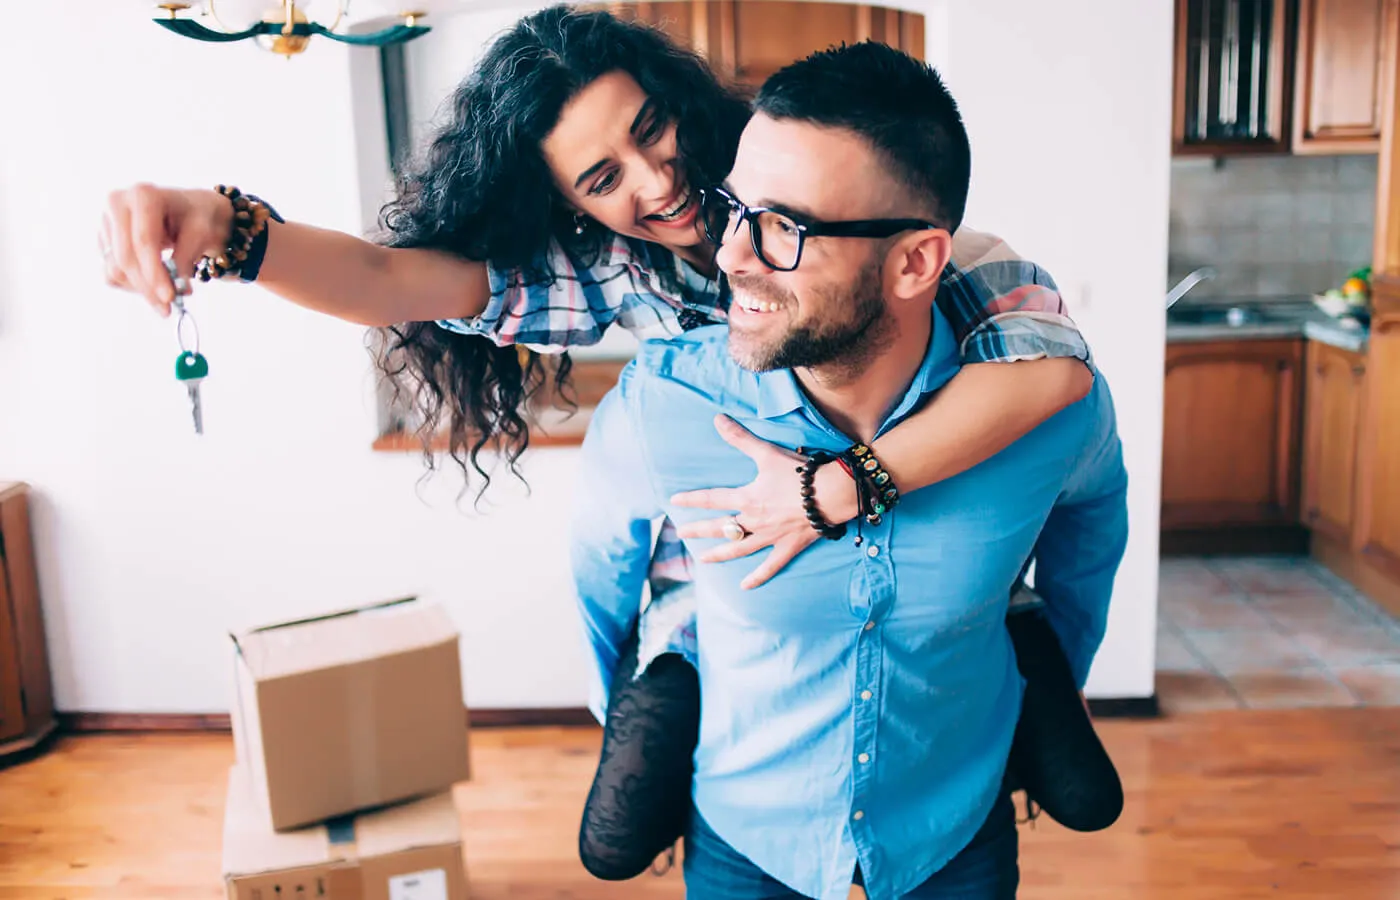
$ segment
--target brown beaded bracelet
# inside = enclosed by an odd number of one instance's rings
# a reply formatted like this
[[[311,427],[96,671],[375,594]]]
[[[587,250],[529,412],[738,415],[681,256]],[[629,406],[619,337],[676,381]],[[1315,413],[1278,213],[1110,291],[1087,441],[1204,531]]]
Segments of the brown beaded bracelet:
[[[234,210],[232,229],[225,250],[215,257],[205,256],[196,263],[195,274],[202,282],[236,275],[246,282],[254,279],[266,248],[268,220],[273,219],[279,222],[284,221],[271,206],[256,196],[244,194],[236,187],[219,185],[215,189],[229,200]]]
[[[824,520],[816,505],[814,482],[815,472],[820,466],[837,459],[834,455],[819,451],[809,455],[797,469],[800,476],[802,504],[808,522],[823,537],[829,540],[839,540],[845,536],[847,529],[845,524],[832,525]],[[799,453],[804,452],[799,448]]]

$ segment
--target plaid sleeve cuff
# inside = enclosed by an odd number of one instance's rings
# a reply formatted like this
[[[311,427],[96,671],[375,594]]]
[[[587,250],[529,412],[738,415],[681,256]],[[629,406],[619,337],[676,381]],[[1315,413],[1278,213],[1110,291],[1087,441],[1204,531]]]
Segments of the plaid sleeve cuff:
[[[503,272],[487,264],[490,294],[486,307],[478,317],[438,320],[436,324],[445,329],[457,333],[485,337],[502,346],[512,342],[502,337],[501,330],[506,311],[510,309],[522,309],[527,302],[529,290],[518,281],[510,283]]]
[[[1094,367],[1087,343],[1076,325],[1066,316],[1042,312],[1009,312],[991,317],[976,328],[964,339],[960,351],[963,364],[991,362],[1008,362],[1067,357],[1083,360],[1090,368]]]
[[[486,307],[478,317],[437,321],[438,326],[457,333],[485,337],[499,346],[522,345],[541,353],[558,353],[574,347],[596,344],[618,316],[625,298],[626,281],[620,277],[625,270],[599,272],[584,268],[556,248],[550,259],[548,268],[556,274],[552,281],[525,281],[520,273],[488,266],[490,297]]]

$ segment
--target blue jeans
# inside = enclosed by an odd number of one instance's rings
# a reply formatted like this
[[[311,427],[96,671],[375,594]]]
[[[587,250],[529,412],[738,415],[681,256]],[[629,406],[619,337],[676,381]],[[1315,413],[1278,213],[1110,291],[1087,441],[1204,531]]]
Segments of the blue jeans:
[[[1003,794],[972,841],[946,865],[905,896],[906,900],[1014,900],[1019,883],[1018,844],[1014,807],[1008,795]],[[697,811],[692,813],[691,825],[684,844],[684,874],[688,900],[791,900],[802,896],[768,875],[720,838]],[[853,884],[861,884],[859,868],[853,874]]]

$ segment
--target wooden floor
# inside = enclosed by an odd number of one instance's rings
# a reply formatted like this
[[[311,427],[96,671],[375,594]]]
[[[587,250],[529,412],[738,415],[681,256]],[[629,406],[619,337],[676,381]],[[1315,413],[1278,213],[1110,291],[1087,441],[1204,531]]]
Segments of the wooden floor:
[[[1031,900],[1215,900],[1263,898],[1390,900],[1400,897],[1400,710],[1389,708],[1205,712],[1150,722],[1108,721],[1099,724],[1124,776],[1129,809],[1110,831],[1090,836],[1064,832],[1046,819],[1022,828],[1022,897]],[[219,878],[222,795],[232,742],[221,734],[66,736],[42,757],[0,771],[0,900],[161,900],[223,897]],[[576,818],[595,762],[600,733],[587,728],[475,731],[472,743],[476,781],[458,787],[466,834],[466,862],[475,900],[683,897],[679,871],[616,885],[591,880],[574,858]]]

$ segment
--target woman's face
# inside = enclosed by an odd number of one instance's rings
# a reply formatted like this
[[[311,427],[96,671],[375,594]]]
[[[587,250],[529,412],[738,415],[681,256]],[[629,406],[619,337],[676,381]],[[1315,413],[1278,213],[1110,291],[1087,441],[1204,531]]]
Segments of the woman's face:
[[[563,196],[578,212],[619,234],[658,243],[684,256],[705,243],[698,215],[699,200],[696,187],[685,183],[684,167],[679,159],[675,123],[662,117],[657,105],[627,72],[614,71],[599,77],[581,90],[563,109],[558,123],[542,144],[543,155]]]

